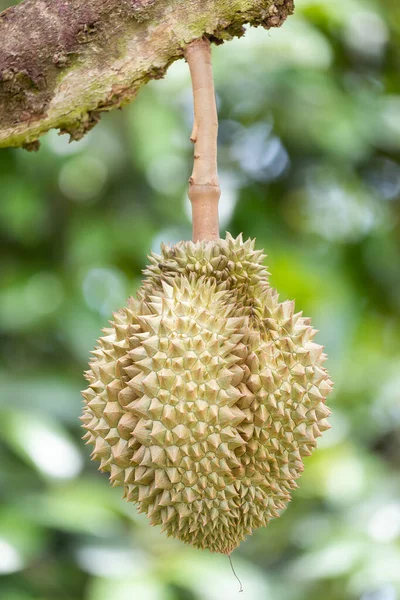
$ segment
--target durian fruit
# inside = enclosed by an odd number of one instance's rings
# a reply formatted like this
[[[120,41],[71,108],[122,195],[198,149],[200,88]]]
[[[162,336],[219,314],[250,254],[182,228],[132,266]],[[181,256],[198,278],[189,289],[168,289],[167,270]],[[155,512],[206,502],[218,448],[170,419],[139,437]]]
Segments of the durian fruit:
[[[94,445],[93,458],[100,461],[100,469],[109,473],[112,484],[123,486],[125,499],[137,503],[139,511],[147,514],[152,525],[160,525],[167,534],[199,548],[229,554],[255,529],[265,525],[285,508],[303,468],[303,457],[312,453],[317,439],[329,426],[326,419],[330,411],[324,404],[332,385],[327,372],[322,365],[326,358],[322,347],[312,341],[315,334],[309,320],[294,312],[294,302],[279,302],[277,293],[269,285],[262,252],[254,250],[254,241],[228,236],[215,242],[182,242],[172,247],[164,246],[160,256],[153,254],[137,299],[130,299],[127,307],[116,313],[110,327],[100,339],[87,375],[89,386],[85,393],[84,425],[88,442]]]

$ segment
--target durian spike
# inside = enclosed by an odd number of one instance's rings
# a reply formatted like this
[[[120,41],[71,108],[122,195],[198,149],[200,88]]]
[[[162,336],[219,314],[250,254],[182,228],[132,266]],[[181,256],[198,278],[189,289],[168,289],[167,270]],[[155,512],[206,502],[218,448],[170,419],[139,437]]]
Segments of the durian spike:
[[[217,168],[217,145],[218,119],[215,96],[212,68],[210,43],[208,39],[202,38],[194,41],[186,47],[185,56],[189,66],[192,82],[194,105],[194,122],[191,139],[194,144],[194,162],[193,171],[189,181],[189,196],[192,206],[193,228],[193,241],[207,241],[219,239],[218,205],[221,192],[218,179]]]

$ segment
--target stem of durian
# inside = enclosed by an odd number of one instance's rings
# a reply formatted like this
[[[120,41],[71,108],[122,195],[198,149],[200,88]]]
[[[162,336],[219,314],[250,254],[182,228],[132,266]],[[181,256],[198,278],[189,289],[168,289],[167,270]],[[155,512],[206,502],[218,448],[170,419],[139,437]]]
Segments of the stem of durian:
[[[208,39],[202,38],[194,41],[187,46],[185,56],[189,66],[192,82],[194,105],[194,124],[190,140],[194,143],[194,162],[193,171],[189,181],[189,196],[192,206],[193,228],[193,241],[210,240],[219,239],[218,203],[221,195],[217,171],[217,146],[218,120],[213,79],[210,43]]]

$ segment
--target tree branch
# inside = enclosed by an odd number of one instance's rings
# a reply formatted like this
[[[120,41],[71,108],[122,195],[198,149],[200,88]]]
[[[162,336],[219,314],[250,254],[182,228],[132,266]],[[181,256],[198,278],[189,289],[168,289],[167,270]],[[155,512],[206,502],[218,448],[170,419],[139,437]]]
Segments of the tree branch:
[[[221,195],[217,172],[217,145],[218,119],[213,80],[210,43],[208,39],[199,39],[188,45],[185,52],[185,57],[189,65],[192,81],[194,104],[194,124],[191,139],[195,143],[194,154],[194,163],[192,175],[189,181],[189,197],[192,205],[193,221],[193,241],[219,239],[218,201]]]
[[[163,77],[169,65],[183,55],[187,44],[205,35],[212,41],[218,43],[243,34],[243,24],[261,25],[267,28],[280,26],[293,9],[293,0],[26,0],[0,14],[0,146],[24,146],[35,150],[37,139],[51,128],[57,128],[79,140],[99,119],[100,113],[124,105],[134,97],[141,86],[151,79]]]

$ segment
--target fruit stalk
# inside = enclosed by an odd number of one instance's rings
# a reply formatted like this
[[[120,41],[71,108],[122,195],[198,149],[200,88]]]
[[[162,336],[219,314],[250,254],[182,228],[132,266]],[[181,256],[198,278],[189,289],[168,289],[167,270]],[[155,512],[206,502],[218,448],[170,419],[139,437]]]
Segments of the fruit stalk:
[[[218,179],[217,168],[217,144],[218,120],[213,79],[210,43],[208,39],[202,38],[196,40],[187,46],[185,53],[185,57],[189,66],[192,82],[194,105],[194,124],[190,140],[194,143],[194,162],[193,171],[189,181],[189,197],[192,206],[193,228],[193,242],[215,240],[219,239],[218,205],[221,192]]]

